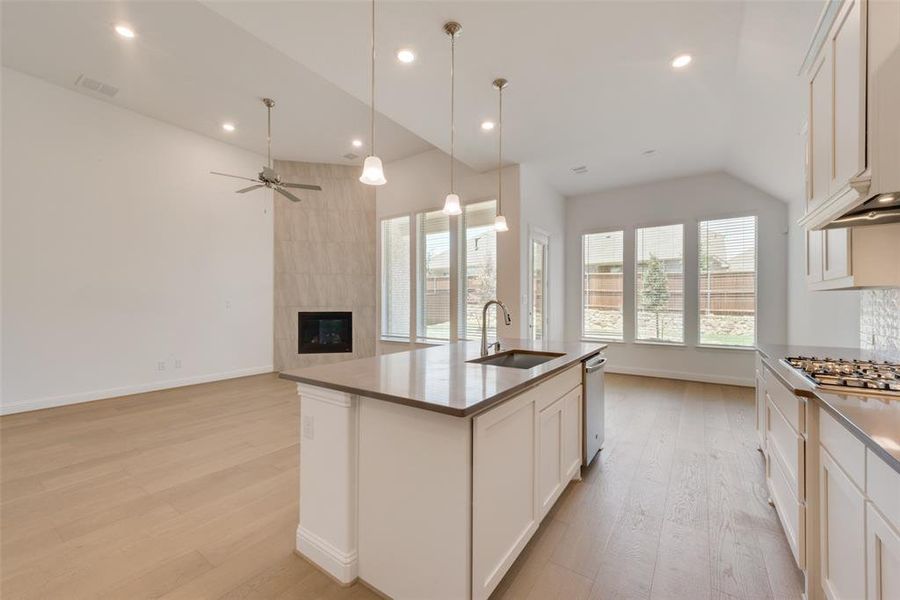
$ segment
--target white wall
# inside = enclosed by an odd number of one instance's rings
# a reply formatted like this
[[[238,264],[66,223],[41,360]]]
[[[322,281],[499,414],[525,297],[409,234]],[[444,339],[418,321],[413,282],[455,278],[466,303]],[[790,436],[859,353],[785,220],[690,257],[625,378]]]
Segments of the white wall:
[[[784,343],[787,329],[787,208],[785,204],[725,173],[712,173],[616,189],[570,198],[567,204],[567,267],[566,330],[569,338],[576,339],[580,336],[581,238],[582,233],[604,229],[625,228],[626,262],[635,255],[628,250],[634,239],[633,227],[685,223],[685,347],[630,343],[609,343],[610,371],[635,373],[696,380],[749,385],[753,385],[753,353],[748,351],[696,348],[698,293],[695,285],[697,269],[697,222],[704,219],[755,214],[758,218],[758,339]],[[626,272],[626,305],[633,294],[633,276],[630,283]]]
[[[449,189],[449,156],[438,148],[406,158],[386,164],[384,173],[389,183],[376,189],[376,210],[377,248],[380,248],[380,219],[418,212],[441,209]],[[511,231],[498,235],[498,298],[510,305],[511,311],[517,304],[516,299],[519,295],[520,283],[519,254],[520,244],[519,189],[519,166],[515,165],[503,168],[503,210]],[[456,191],[464,203],[497,198],[497,170],[479,173],[457,161],[455,165]],[[508,328],[499,321],[504,337],[518,337],[525,316],[520,313],[512,315],[514,323]],[[380,263],[377,277],[379,322],[376,331],[380,333]],[[379,353],[387,350],[383,342],[379,347]]]
[[[856,290],[838,291],[809,291],[805,279],[805,230],[796,223],[804,214],[804,201],[800,200],[789,203],[789,268],[788,291],[788,342],[792,344],[857,348],[860,344],[860,306],[861,292]]]
[[[519,311],[523,316],[527,315],[530,274],[528,259],[530,255],[529,240],[530,231],[534,228],[541,231],[549,236],[549,258],[548,301],[547,308],[549,319],[547,339],[565,339],[565,302],[566,208],[566,199],[545,183],[532,167],[524,163],[520,167],[520,194],[521,198],[520,221],[520,279],[522,283],[519,301]],[[520,319],[522,337],[529,337],[526,319]]]
[[[264,161],[262,157],[5,68],[2,72],[2,275],[2,412],[13,412],[272,370],[273,219],[271,194],[266,191],[237,196],[232,192],[240,182],[207,174],[210,169],[252,176]]]

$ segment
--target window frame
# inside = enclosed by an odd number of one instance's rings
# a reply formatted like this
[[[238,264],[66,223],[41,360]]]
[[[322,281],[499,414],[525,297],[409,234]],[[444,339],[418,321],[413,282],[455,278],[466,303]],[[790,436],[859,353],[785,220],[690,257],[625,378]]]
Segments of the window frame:
[[[625,323],[625,296],[627,277],[625,256],[626,238],[629,228],[624,226],[614,226],[582,231],[580,235],[580,301],[580,313],[579,318],[580,340],[589,342],[600,341],[606,343],[627,343]],[[621,339],[597,336],[588,336],[585,332],[584,324],[585,306],[585,280],[584,245],[586,236],[600,234],[622,232],[623,301],[622,312],[623,327]]]
[[[419,337],[419,253],[421,233],[419,223],[419,215],[442,210],[443,204],[437,204],[410,211],[403,211],[378,215],[377,235],[378,255],[376,279],[378,288],[376,300],[376,313],[378,317],[378,340],[388,343],[402,343],[428,345],[442,345],[467,340],[460,333],[460,313],[465,302],[460,298],[462,246],[465,240],[464,220],[465,206],[495,200],[496,196],[486,196],[462,201],[463,215],[449,216],[450,327],[449,339]],[[384,312],[383,259],[383,222],[406,216],[410,221],[410,287],[409,310],[410,316],[409,337],[385,336],[382,321]],[[495,258],[496,262],[495,275],[499,286],[500,254],[500,245],[498,237]]]
[[[632,314],[633,336],[632,343],[644,345],[650,345],[679,348],[688,348],[687,336],[688,330],[685,322],[687,315],[687,265],[686,261],[687,239],[686,231],[690,220],[676,221],[653,222],[632,226],[633,254],[632,268],[633,296]],[[681,226],[682,302],[681,310],[682,318],[682,333],[680,342],[651,339],[642,339],[638,337],[639,326],[638,289],[638,230],[677,226]]]
[[[699,218],[695,220],[697,236],[697,279],[696,283],[697,297],[696,348],[700,349],[715,350],[756,351],[759,337],[759,257],[760,217],[758,211],[749,212],[733,212]],[[754,334],[752,344],[746,345],[710,344],[701,342],[701,326],[700,289],[701,277],[699,264],[700,258],[700,227],[705,222],[744,218],[752,217],[754,221],[754,275],[753,279],[754,291]]]

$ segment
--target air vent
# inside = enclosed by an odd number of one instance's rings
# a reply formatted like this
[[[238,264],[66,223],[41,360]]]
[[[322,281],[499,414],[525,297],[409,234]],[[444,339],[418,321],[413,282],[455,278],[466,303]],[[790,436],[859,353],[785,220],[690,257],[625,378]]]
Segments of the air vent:
[[[576,174],[584,174],[588,172],[588,168],[584,165],[580,165],[582,166],[578,166],[571,168],[571,171]]]
[[[656,150],[654,149],[647,149],[642,152],[642,155],[646,156],[650,156],[654,154],[655,154]]]
[[[117,94],[119,90],[118,88],[109,84],[86,76],[82,74],[78,76],[75,82],[75,85],[85,88],[93,92],[102,94],[111,98]]]
[[[354,160],[358,158],[359,158],[359,156],[353,153],[348,153],[343,155],[343,159],[344,158],[348,160]]]

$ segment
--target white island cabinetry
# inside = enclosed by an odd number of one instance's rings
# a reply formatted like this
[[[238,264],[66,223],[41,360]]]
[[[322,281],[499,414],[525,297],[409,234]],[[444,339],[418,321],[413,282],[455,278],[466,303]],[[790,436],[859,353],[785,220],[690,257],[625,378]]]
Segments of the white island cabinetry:
[[[580,475],[581,455],[581,369],[579,365],[501,405],[474,418],[473,503],[473,599],[487,598],[500,581],[536,530],[541,521],[570,481]]]
[[[536,367],[516,368],[481,365],[478,344],[467,342],[285,372],[281,376],[298,382],[301,410],[300,495],[296,550],[340,582],[348,584],[358,579],[387,597],[398,599],[461,600],[489,598],[571,480],[581,477],[584,361],[596,356],[605,346],[580,342],[536,342],[517,339],[521,354],[542,354],[547,358]]]

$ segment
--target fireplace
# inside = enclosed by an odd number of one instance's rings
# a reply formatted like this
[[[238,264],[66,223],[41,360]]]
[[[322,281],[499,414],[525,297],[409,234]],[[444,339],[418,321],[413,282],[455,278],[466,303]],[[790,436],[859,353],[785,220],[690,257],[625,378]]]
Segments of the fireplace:
[[[352,352],[352,312],[298,312],[298,354],[327,353],[347,353]]]

